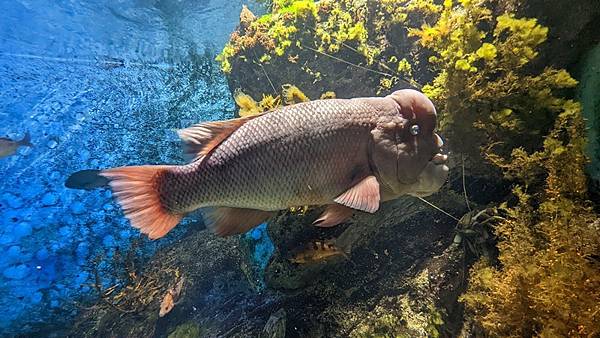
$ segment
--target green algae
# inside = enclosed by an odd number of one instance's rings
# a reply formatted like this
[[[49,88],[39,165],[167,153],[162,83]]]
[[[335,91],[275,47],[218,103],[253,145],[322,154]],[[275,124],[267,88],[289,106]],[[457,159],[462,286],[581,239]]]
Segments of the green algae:
[[[168,335],[168,338],[201,338],[201,330],[199,325],[193,322],[187,322],[176,327],[174,331]]]

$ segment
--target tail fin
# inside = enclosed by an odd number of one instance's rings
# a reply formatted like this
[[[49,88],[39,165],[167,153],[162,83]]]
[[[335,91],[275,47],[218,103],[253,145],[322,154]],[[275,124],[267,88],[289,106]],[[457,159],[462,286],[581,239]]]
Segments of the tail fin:
[[[31,144],[31,139],[30,134],[31,133],[27,132],[26,133],[22,140],[18,141],[19,145],[24,146],[33,147],[33,144]]]
[[[127,218],[129,219],[133,227],[140,229],[142,233],[147,234],[150,239],[157,239],[165,235],[181,221],[183,215],[179,214],[174,214],[165,209],[161,202],[157,184],[169,166],[149,166],[132,166],[115,168],[103,170],[100,174],[110,180],[110,185]]]

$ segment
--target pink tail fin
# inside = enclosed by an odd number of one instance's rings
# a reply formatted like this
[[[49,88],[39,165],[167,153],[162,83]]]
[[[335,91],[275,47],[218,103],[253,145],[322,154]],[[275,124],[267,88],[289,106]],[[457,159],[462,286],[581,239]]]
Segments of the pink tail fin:
[[[162,205],[157,187],[163,173],[170,166],[130,166],[103,170],[100,174],[110,180],[110,185],[127,218],[129,219],[133,227],[140,229],[142,233],[147,234],[150,239],[157,239],[165,235],[181,221],[183,215],[171,213]]]

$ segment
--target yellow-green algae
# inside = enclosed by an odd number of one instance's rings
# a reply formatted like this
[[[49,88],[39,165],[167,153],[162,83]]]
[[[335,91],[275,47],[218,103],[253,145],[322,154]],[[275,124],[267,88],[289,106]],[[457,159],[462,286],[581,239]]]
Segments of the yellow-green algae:
[[[416,297],[409,293],[383,297],[375,307],[366,317],[358,320],[358,323],[349,335],[352,337],[413,337],[417,336],[422,337],[436,337],[440,336],[439,329],[443,324],[442,315],[436,307],[432,299],[426,296],[422,297]],[[429,279],[430,270],[426,268],[408,282],[413,294],[417,294],[428,295],[431,291],[431,287]]]
[[[269,94],[263,94],[262,98],[258,103],[249,95],[238,89],[234,93],[234,100],[239,108],[238,115],[242,117],[256,115],[285,105],[289,105],[302,102],[310,101],[310,98],[303,93],[297,86],[290,84],[286,84],[282,86],[281,95],[274,96]],[[333,91],[328,91],[321,94],[320,99],[328,99],[337,97]]]

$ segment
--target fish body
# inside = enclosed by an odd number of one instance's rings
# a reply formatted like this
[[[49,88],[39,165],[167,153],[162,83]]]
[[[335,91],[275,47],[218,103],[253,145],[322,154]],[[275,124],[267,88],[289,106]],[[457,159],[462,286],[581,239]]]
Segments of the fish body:
[[[184,278],[180,278],[176,285],[173,287],[168,289],[166,293],[161,302],[159,312],[159,317],[163,317],[171,311],[177,304],[181,296],[181,294],[185,280]]]
[[[372,114],[372,108],[363,103],[350,100],[325,100],[317,102],[296,104],[250,120],[242,125],[202,162],[197,161],[187,166],[175,168],[166,173],[160,189],[164,204],[172,212],[186,212],[202,207],[214,205],[272,211],[289,208],[293,206],[326,204],[346,189],[368,169],[368,151]],[[201,185],[203,189],[195,189]]]
[[[317,241],[309,244],[306,249],[298,252],[290,259],[290,262],[298,264],[304,264],[315,263],[319,262],[335,257],[343,257],[347,258],[346,253],[333,244],[334,243]]]
[[[423,94],[412,90],[400,90],[387,97],[319,100],[287,106],[261,115],[231,120],[204,123],[179,131],[189,156],[195,158],[192,163],[181,166],[148,166],[124,167],[104,170],[100,174],[111,180],[110,184],[132,224],[151,238],[161,237],[180,221],[184,214],[199,208],[214,207],[208,218],[209,227],[218,235],[241,233],[262,222],[277,210],[306,205],[329,205],[317,225],[330,226],[340,223],[352,215],[352,209],[370,212],[378,211],[380,201],[393,199],[406,194],[425,196],[438,190],[447,178],[446,157],[440,154],[441,138],[434,132],[436,120],[435,107]]]
[[[100,175],[101,171],[100,170],[86,169],[84,170],[78,171],[70,175],[65,182],[65,187],[73,189],[91,190],[109,185],[109,180],[105,177]]]
[[[19,141],[15,141],[11,139],[7,138],[0,138],[0,158],[6,157],[14,155],[19,147],[24,146],[31,147],[33,146],[30,141],[30,134],[27,132],[23,139]]]

